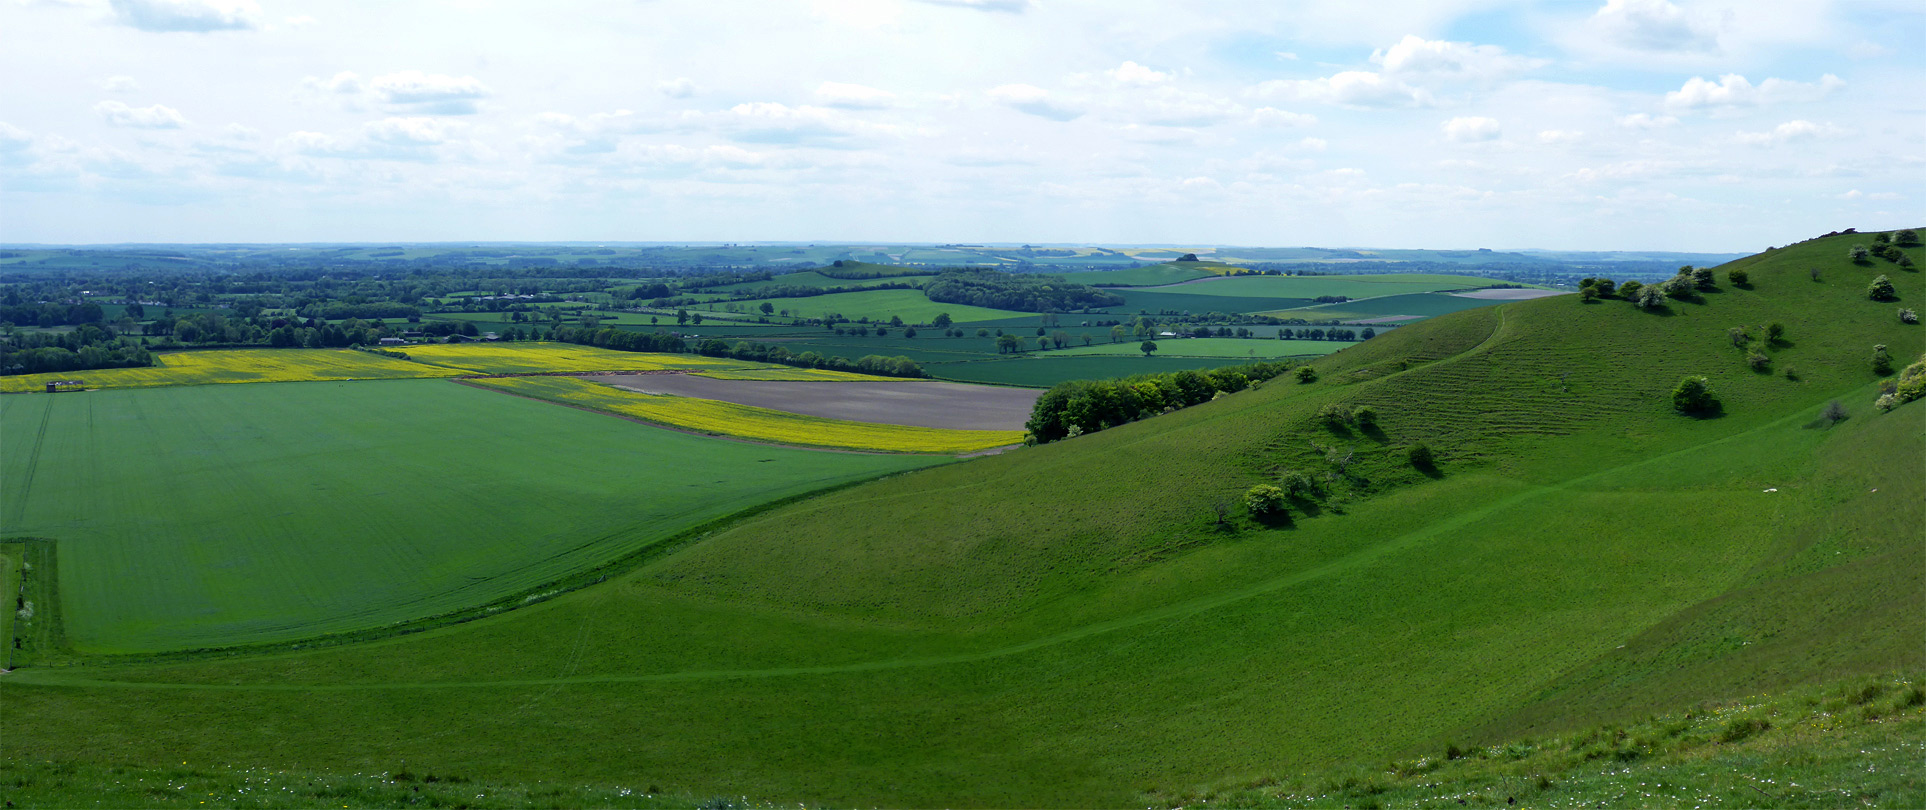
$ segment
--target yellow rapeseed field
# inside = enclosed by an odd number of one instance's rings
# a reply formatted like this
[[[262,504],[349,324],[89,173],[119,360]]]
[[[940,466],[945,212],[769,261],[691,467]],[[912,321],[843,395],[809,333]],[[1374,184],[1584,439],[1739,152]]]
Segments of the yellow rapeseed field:
[[[475,380],[471,382],[526,396],[632,417],[688,430],[784,444],[852,449],[926,453],[968,453],[1022,442],[1021,431],[958,430],[868,423],[814,417],[706,399],[652,395],[622,390],[571,377],[518,377]]]
[[[764,368],[765,364],[692,355],[626,352],[562,343],[491,343],[409,345],[396,347],[416,361],[478,374],[503,374],[589,371],[709,369],[745,369]]]
[[[228,383],[277,382],[451,377],[464,372],[347,349],[240,349],[177,352],[156,354],[156,367],[103,369],[0,377],[0,392],[44,391],[47,382],[57,380],[80,380],[86,388],[130,388]]]

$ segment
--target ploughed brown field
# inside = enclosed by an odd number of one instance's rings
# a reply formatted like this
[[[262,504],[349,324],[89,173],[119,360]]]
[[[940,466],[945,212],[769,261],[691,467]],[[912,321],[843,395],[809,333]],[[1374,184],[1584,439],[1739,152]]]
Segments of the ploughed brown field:
[[[866,382],[766,381],[722,380],[683,374],[596,376],[594,381],[644,393],[697,397],[814,416],[875,423],[967,430],[1021,430],[1031,414],[1040,390],[928,381]]]

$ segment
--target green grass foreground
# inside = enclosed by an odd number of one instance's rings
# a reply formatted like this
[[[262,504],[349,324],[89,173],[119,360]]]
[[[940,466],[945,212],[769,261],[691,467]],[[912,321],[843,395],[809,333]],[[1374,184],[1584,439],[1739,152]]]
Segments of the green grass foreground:
[[[1736,262],[1752,277],[1651,309],[1564,296],[1451,313],[1311,362],[1312,382],[1289,375],[1213,401],[1059,442],[899,475],[757,513],[612,580],[488,619],[369,644],[252,657],[20,669],[0,680],[7,721],[5,760],[93,767],[183,762],[332,774],[449,773],[505,784],[656,785],[666,794],[748,796],[779,803],[911,806],[1140,806],[1250,787],[1249,803],[1284,801],[1256,782],[1325,774],[1366,778],[1382,764],[1519,744],[1548,769],[1594,748],[1621,767],[1552,778],[1584,796],[1637,805],[1730,796],[1734,778],[1682,769],[1695,756],[1788,779],[1808,766],[1841,781],[1864,746],[1863,767],[1917,762],[1917,723],[1898,685],[1863,704],[1904,716],[1846,727],[1764,716],[1773,726],[1716,746],[1688,741],[1726,732],[1733,717],[1684,718],[1698,704],[1724,705],[1925,667],[1926,402],[1877,413],[1873,344],[1906,363],[1926,350],[1926,335],[1864,292],[1873,275],[1891,274],[1902,307],[1926,300],[1920,274],[1845,259],[1857,235],[1817,239]],[[1665,718],[1690,721],[1676,737],[1624,761],[1625,741],[1548,745],[1607,725],[1662,736]],[[1294,474],[1319,487],[1269,517],[1246,513],[1241,495]],[[1699,417],[1673,412],[1670,391],[1685,374],[1706,376],[1724,408]],[[1497,796],[1490,780],[1526,779],[1493,766],[1467,770],[1457,799],[1563,801],[1558,793]],[[1648,801],[1631,792],[1638,780],[1706,780]],[[1919,793],[1900,778],[1862,801],[1901,807]],[[1839,804],[1839,794],[1779,792],[1757,805]],[[1432,802],[1428,787],[1371,776],[1384,791]],[[1378,413],[1368,425],[1336,418],[1362,406]],[[1742,350],[1728,335],[1734,326],[1759,337]],[[1435,464],[1411,463],[1416,443],[1432,449]],[[1786,326],[1781,341],[1763,340],[1767,323]],[[1848,417],[1819,418],[1835,398]]]

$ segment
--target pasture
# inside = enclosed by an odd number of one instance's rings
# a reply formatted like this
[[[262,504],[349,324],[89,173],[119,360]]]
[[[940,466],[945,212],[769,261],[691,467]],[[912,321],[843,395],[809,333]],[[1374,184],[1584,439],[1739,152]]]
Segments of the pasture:
[[[66,635],[80,653],[142,652],[286,640],[372,628],[488,603],[614,560],[703,522],[773,499],[932,463],[927,457],[839,454],[751,445],[653,429],[594,414],[438,381],[210,386],[0,398],[0,460],[9,492],[0,502],[0,522],[8,533],[56,540]]]
[[[0,377],[0,392],[11,393],[44,391],[47,382],[57,380],[81,380],[89,389],[106,389],[239,383],[394,379],[458,376],[462,370],[437,367],[375,354],[344,349],[239,349],[171,352],[156,354],[156,367],[103,369]]]
[[[812,297],[759,299],[728,302],[746,312],[756,311],[763,302],[770,303],[774,308],[807,318],[819,318],[832,312],[848,319],[868,318],[872,321],[888,322],[892,317],[901,317],[905,323],[927,324],[939,314],[946,313],[956,322],[961,323],[1021,316],[1026,313],[965,305],[933,302],[917,289],[891,289],[825,294]],[[704,312],[723,308],[723,303],[700,304],[699,309]]]
[[[1335,352],[1355,344],[1340,341],[1219,338],[1154,339],[1157,346],[1154,356],[1173,357],[1222,358],[1234,361],[1242,359],[1270,359],[1287,357],[1320,356]],[[1133,340],[1119,343],[1104,343],[1050,350],[1041,354],[1044,358],[1081,356],[1141,356],[1140,341]]]
[[[861,422],[812,416],[712,399],[645,394],[571,377],[517,377],[477,380],[473,384],[527,397],[614,414],[690,431],[786,445],[899,453],[957,454],[975,452],[1022,442],[1022,430],[965,430]],[[789,385],[921,385],[926,383],[785,383]]]
[[[1435,292],[1400,294],[1354,300],[1345,302],[1263,312],[1262,314],[1283,318],[1302,318],[1315,321],[1330,320],[1348,321],[1373,319],[1399,315],[1429,317],[1504,303],[1502,299],[1477,298]]]
[[[765,364],[685,354],[626,352],[564,343],[477,342],[457,344],[424,344],[399,347],[415,361],[451,369],[455,373],[478,374],[513,374],[594,371],[714,370],[746,370],[769,367]]]

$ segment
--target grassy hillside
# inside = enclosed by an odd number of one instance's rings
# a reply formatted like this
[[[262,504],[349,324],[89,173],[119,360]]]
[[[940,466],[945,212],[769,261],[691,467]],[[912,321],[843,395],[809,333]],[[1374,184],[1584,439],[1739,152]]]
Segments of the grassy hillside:
[[[1285,378],[1199,406],[1044,446],[898,476],[745,518],[625,577],[494,618],[379,644],[270,657],[21,670],[0,681],[9,714],[8,758],[102,763],[231,763],[351,774],[410,767],[493,779],[655,784],[670,792],[851,804],[979,806],[1116,806],[1187,795],[1197,788],[1558,733],[1864,674],[1926,669],[1926,550],[1917,541],[1926,506],[1926,402],[1875,414],[1874,343],[1907,361],[1926,351],[1926,333],[1895,318],[1895,307],[1926,303],[1921,274],[1847,262],[1851,236],[1813,240],[1741,261],[1752,280],[1644,312],[1625,302],[1551,298],[1446,314],[1313,362],[1315,383]],[[1321,480],[1324,493],[1292,504],[1287,519],[1255,520],[1236,504],[1245,489],[1291,472]],[[1709,419],[1673,413],[1669,392],[1684,374],[1706,375],[1725,408]],[[1757,372],[1727,330],[1786,326]],[[1375,408],[1373,427],[1332,426],[1317,415],[1326,406]],[[1879,272],[1894,277],[1900,304],[1867,301],[1866,283]],[[1413,466],[1406,451],[1420,441],[1436,451],[1436,466]],[[1836,398],[1851,415],[1835,423],[1817,417]]]

